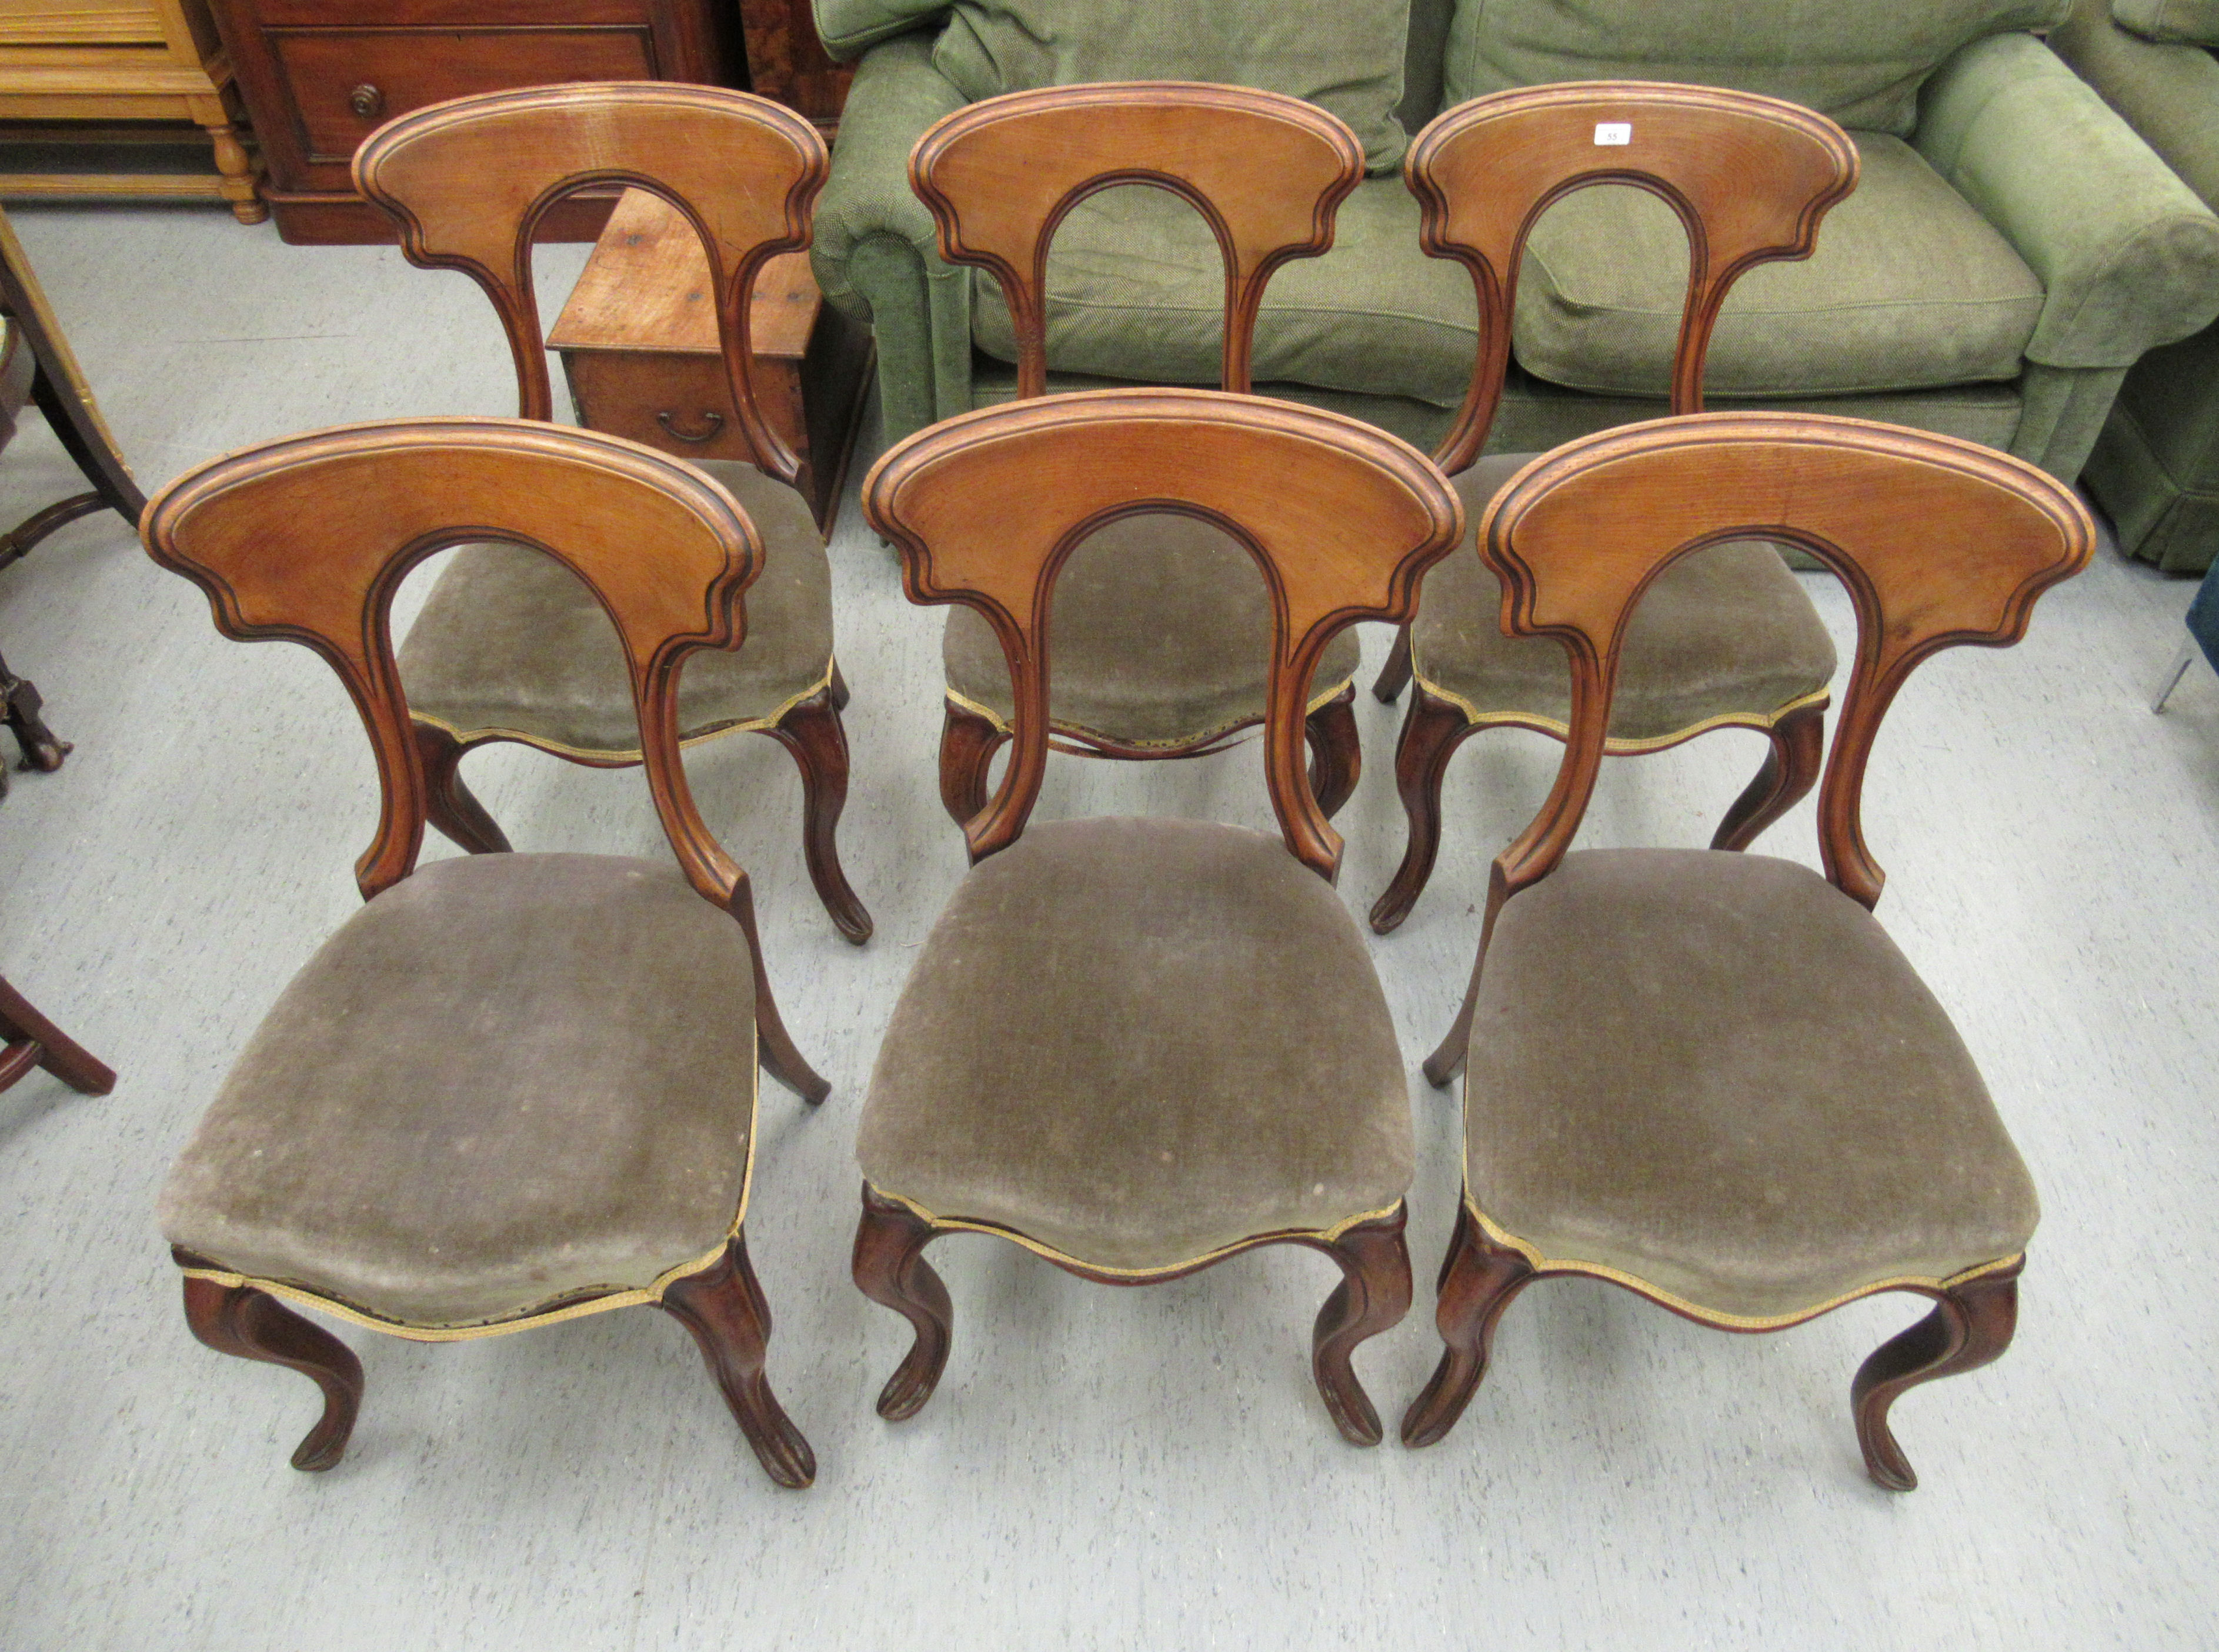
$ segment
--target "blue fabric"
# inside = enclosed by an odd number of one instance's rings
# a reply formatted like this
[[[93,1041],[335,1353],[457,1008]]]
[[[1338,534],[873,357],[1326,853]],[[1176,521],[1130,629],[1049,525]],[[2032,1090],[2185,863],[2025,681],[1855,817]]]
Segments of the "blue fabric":
[[[2216,562],[2206,574],[2187,612],[2185,621],[2188,630],[2216,670],[2219,670],[2219,562]]]

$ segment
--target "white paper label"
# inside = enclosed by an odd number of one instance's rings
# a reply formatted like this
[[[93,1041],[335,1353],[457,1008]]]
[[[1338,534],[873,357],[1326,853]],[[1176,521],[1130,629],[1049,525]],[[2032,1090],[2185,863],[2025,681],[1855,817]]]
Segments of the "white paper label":
[[[1595,126],[1594,142],[1597,146],[1625,146],[1631,143],[1632,127],[1630,122],[1600,122]]]

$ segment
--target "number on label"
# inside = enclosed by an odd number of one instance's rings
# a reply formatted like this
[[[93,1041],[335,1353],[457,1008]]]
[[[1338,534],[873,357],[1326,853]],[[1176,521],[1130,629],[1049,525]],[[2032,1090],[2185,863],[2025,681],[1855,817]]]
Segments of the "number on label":
[[[1597,146],[1625,146],[1630,144],[1632,133],[1631,122],[1600,122],[1595,126],[1594,142]]]

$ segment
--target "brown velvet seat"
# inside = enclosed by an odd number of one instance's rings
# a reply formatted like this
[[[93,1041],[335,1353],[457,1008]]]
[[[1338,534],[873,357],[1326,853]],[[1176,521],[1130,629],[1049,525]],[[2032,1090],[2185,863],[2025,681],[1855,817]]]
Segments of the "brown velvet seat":
[[[1337,415],[1216,391],[1120,391],[1029,399],[961,416],[909,438],[879,461],[863,490],[867,519],[899,552],[911,599],[981,609],[1003,645],[1014,702],[1012,754],[996,794],[964,826],[973,866],[922,948],[880,1047],[859,1134],[864,1191],[853,1264],[858,1288],[910,1320],[917,1337],[878,1400],[889,1420],[914,1415],[937,1386],[953,1334],[948,1295],[922,1253],[937,1236],[968,1229],[1006,1237],[1083,1277],[1129,1285],[1177,1277],[1260,1244],[1301,1243],[1333,1257],[1344,1278],[1316,1317],[1311,1354],[1317,1388],[1344,1438],[1367,1446],[1381,1438],[1377,1416],[1349,1363],[1352,1348],[1401,1319],[1411,1292],[1402,1201],[1414,1164],[1406,1085],[1390,1015],[1355,921],[1332,891],[1341,850],[1303,766],[1305,696],[1330,639],[1354,620],[1407,618],[1419,576],[1461,533],[1456,495],[1420,454],[1386,433]],[[1049,681],[1060,579],[1090,533],[1141,510],[1205,525],[1252,559],[1247,574],[1275,593],[1262,638],[1265,776],[1279,837],[1208,822],[1114,818],[1029,825],[1050,748]],[[1114,554],[1098,564],[1103,599],[1118,598]],[[1233,89],[1190,88],[1204,109]]]
[[[1244,550],[1221,530],[1188,518],[1159,513],[1128,518],[1105,525],[1078,546],[1058,582],[1050,632],[1050,702],[1057,731],[1100,744],[1175,750],[1208,743],[1259,722],[1265,701],[1271,624],[1269,590]],[[951,609],[944,631],[944,662],[950,699],[985,712],[1006,730],[1015,712],[1004,653],[989,624],[968,608]],[[1314,678],[1308,710],[1315,711],[1347,687],[1360,661],[1360,644],[1352,630],[1333,638]]]
[[[292,1458],[304,1470],[331,1468],[345,1450],[364,1388],[359,1359],[288,1301],[403,1338],[432,1342],[500,1333],[637,1303],[660,1306],[687,1326],[764,1470],[781,1485],[808,1485],[815,1460],[764,1376],[770,1314],[743,1242],[761,1066],[815,1104],[829,1089],[794,1048],[777,1011],[756,933],[749,881],[699,820],[681,758],[678,683],[690,657],[728,657],[745,627],[742,596],[764,559],[761,538],[728,494],[695,469],[631,442],[527,420],[451,419],[375,424],[308,434],[213,461],[177,480],[150,506],[142,531],[150,556],[201,587],[227,637],[305,643],[335,668],[369,731],[382,788],[377,835],[356,866],[365,904],[300,970],[249,1041],[174,1168],[160,1199],[160,1225],[182,1271],[188,1326],[216,1351],[299,1369],[323,1389],[325,1411]],[[389,637],[392,594],[413,566],[457,545],[540,558],[594,604],[634,716],[631,738],[674,860],[563,854],[468,855],[419,866],[431,786]]]
[[[572,1300],[647,1289],[674,1265],[718,1254],[743,1220],[755,1103],[753,961],[742,928],[700,898],[674,864],[611,856],[536,853],[435,861],[368,903],[326,942],[266,1014],[173,1169],[158,1205],[165,1238],[233,1271],[295,1284],[370,1316],[420,1328],[476,1326],[543,1314]]]
[[[1470,521],[1533,454],[1479,455],[1503,389],[1516,289],[1534,226],[1551,205],[1596,183],[1638,185],[1674,206],[1689,243],[1686,300],[1669,376],[1674,413],[1700,411],[1704,362],[1718,312],[1739,275],[1768,262],[1809,258],[1824,215],[1856,184],[1858,152],[1831,120],[1779,100],[1714,89],[1623,81],[1538,86],[1476,99],[1440,115],[1411,146],[1403,176],[1423,208],[1423,250],[1467,266],[1477,293],[1480,348],[1464,405],[1437,457],[1455,479]],[[1762,731],[1771,746],[1764,767],[1723,817],[1712,847],[1744,849],[1815,783],[1835,654],[1823,624],[1777,551],[1762,540],[1715,545],[1668,568],[1633,614],[1607,748],[1615,755],[1663,749],[1720,726]],[[1398,928],[1421,894],[1439,853],[1443,780],[1457,748],[1481,728],[1517,725],[1563,737],[1568,719],[1569,679],[1554,643],[1503,637],[1499,587],[1475,556],[1457,556],[1428,578],[1418,618],[1401,638],[1373,692],[1392,701],[1414,675],[1416,686],[1397,744],[1395,773],[1408,826],[1403,860],[1370,915],[1375,931]],[[1612,123],[1627,134],[1624,145],[1601,145],[1594,134]]]
[[[2033,1186],[1965,1046],[1945,1012],[1871,913],[1816,873],[1793,861],[1696,850],[1637,849],[1576,852],[1502,909],[1490,939],[1468,1047],[1464,1164],[1468,1198],[1492,1220],[1547,1257],[1632,1274],[1719,1319],[1790,1319],[1896,1278],[1941,1280],[2025,1249],[2039,1214]]]
[[[1870,913],[1883,885],[1860,823],[1862,779],[1882,716],[1912,668],[1943,647],[2015,643],[2042,593],[2086,565],[2095,526],[2075,494],[2033,466],[1964,442],[1848,419],[1751,413],[1668,419],[1569,443],[1526,469],[1489,505],[1479,542],[1516,634],[1554,645],[1569,663],[1570,711],[1558,779],[1538,817],[1495,863],[1478,958],[1459,1018],[1425,1070],[1437,1085],[1464,1072],[1464,1183],[1456,1232],[1439,1278],[1436,1320],[1447,1350],[1402,1425],[1407,1444],[1432,1444],[1452,1428],[1485,1373],[1493,1329],[1507,1304],[1532,1281],[1563,1274],[1604,1279],[1723,1330],[1782,1329],[1879,1290],[1905,1289],[1933,1300],[1933,1313],[1867,1358],[1851,1389],[1868,1472],[1884,1488],[1907,1491],[1917,1481],[1886,1420],[1895,1398],[1916,1384],[1976,1368],[2005,1351],[2015,1326],[2017,1279],[2039,1213],[2032,1183],[1949,1017]],[[1824,877],[1795,863],[1733,852],[1639,848],[1570,853],[1605,756],[1636,603],[1673,563],[1762,528],[1805,549],[1840,576],[1857,614],[1859,644],[1818,808]]]
[[[1311,104],[1280,94],[1175,83],[1132,82],[1050,87],[984,100],[957,111],[924,133],[911,156],[911,183],[938,220],[942,256],[986,273],[979,289],[1008,306],[1022,399],[1046,393],[1046,276],[1049,245],[1070,208],[1107,187],[1144,183],[1182,197],[1214,226],[1226,277],[1221,383],[1227,391],[1246,392],[1257,309],[1273,270],[1331,248],[1334,214],[1362,177],[1363,150],[1341,121]],[[1271,595],[1258,571],[1220,527],[1148,512],[1098,526],[1059,582],[1051,637],[1049,714],[1059,742],[1081,754],[1147,758],[1200,755],[1265,720]],[[961,825],[984,808],[992,755],[1010,737],[1014,707],[1008,670],[985,621],[960,607],[948,614],[942,645],[948,686],[940,770],[943,807]],[[1329,818],[1354,791],[1361,761],[1352,705],[1360,647],[1352,631],[1335,637],[1318,665],[1306,707],[1315,789]]]
[[[967,878],[921,949],[877,1057],[857,1152],[867,1180],[921,1210],[1009,1229],[1099,1271],[1147,1271],[1185,1266],[1264,1233],[1326,1230],[1356,1212],[1388,1213],[1403,1196],[1414,1168],[1406,1078],[1390,1016],[1358,929],[1333,891],[1271,836],[1203,821],[1114,818],[1040,823]]]
[[[1610,736],[1615,751],[1676,743],[1700,729],[1747,723],[1751,707],[1771,707],[1775,718],[1825,701],[1837,661],[1831,638],[1799,582],[1771,543],[1749,539],[1712,547],[1672,564],[1644,594],[1630,623],[1620,685],[1613,700]],[[1458,705],[1471,724],[1540,725],[1561,737],[1569,721],[1569,681],[1561,648],[1550,639],[1506,637],[1501,630],[1501,587],[1478,556],[1461,550],[1427,576],[1418,618],[1411,628],[1413,668],[1433,695]],[[1470,521],[1477,521],[1489,500],[1534,454],[1489,455],[1453,479]]]
[[[620,645],[598,600],[561,567],[527,548],[494,543],[463,547],[438,581],[398,653],[415,719],[437,724],[465,744],[493,737],[517,739],[562,754],[611,761],[637,761],[637,726]],[[700,466],[726,488],[762,533],[768,555],[764,570],[749,590],[748,635],[737,652],[703,652],[691,660],[680,684],[681,738],[689,741],[730,730],[774,727],[795,705],[829,688],[832,644],[830,572],[823,540],[799,492],[745,463],[715,462]]]
[[[749,730],[772,736],[792,755],[801,777],[804,856],[817,895],[843,937],[860,946],[873,928],[839,861],[836,831],[846,795],[849,757],[840,716],[848,694],[835,661],[831,583],[822,531],[806,502],[806,467],[766,422],[754,385],[746,315],[758,274],[775,253],[803,247],[830,162],[811,123],[769,100],[723,89],[651,83],[543,86],[457,98],[397,116],[362,143],[352,161],[357,189],[395,219],[411,263],[467,272],[491,299],[510,344],[523,417],[551,419],[552,394],[530,270],[535,227],[550,204],[618,176],[675,207],[701,240],[734,411],[754,460],[702,463],[751,517],[768,553],[739,650],[696,657],[682,685],[680,732],[687,742]],[[431,823],[471,853],[507,852],[509,840],[462,780],[461,761],[475,745],[509,739],[585,765],[618,767],[641,759],[617,641],[588,593],[525,549],[467,546],[440,574],[400,654],[427,773]]]

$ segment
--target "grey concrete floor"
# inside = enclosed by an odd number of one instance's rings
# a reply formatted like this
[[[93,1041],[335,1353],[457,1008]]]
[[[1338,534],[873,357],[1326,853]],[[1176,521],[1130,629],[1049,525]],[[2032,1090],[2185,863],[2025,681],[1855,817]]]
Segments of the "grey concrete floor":
[[[770,971],[795,1036],[836,1088],[818,1115],[767,1085],[749,1241],[777,1320],[770,1374],[821,1461],[813,1491],[778,1492],[759,1474],[678,1326],[632,1309],[511,1338],[430,1348],[357,1332],[369,1398],[347,1462],[318,1478],[284,1463],[314,1404],[300,1377],[214,1355],[189,1338],[151,1211],[159,1178],[241,1042],[289,975],[357,902],[350,871],[375,817],[368,748],[334,680],[303,649],[223,642],[197,592],[152,566],[112,515],[75,525],[0,577],[0,644],[78,750],[59,774],[21,776],[0,810],[0,958],[9,978],[120,1071],[113,1096],[85,1099],[36,1074],[0,1102],[0,1646],[9,1649],[805,1646],[2189,1646],[2215,1642],[2216,1115],[2210,983],[2219,972],[2219,683],[2199,663],[2161,718],[2146,710],[2190,592],[2111,555],[2043,603],[2021,648],[1945,655],[1903,694],[1871,767],[1868,835],[1891,876],[1880,914],[1961,1025],[2035,1174],[2045,1203],[2016,1345],[1996,1367],[1918,1391],[1896,1414],[1923,1487],[1889,1497],[1861,1475],[1846,1401],[1855,1363],[1923,1305],[1870,1300],[1781,1337],[1720,1336],[1601,1284],[1557,1282],[1528,1293],[1504,1320],[1495,1372],[1457,1432],[1427,1452],[1343,1444],[1309,1385],[1308,1325],[1334,1276],[1324,1258],[1282,1248],[1145,1291],[1099,1288],[975,1236],[936,1246],[959,1323],[941,1393],[913,1422],[884,1425],[870,1404],[908,1333],[848,1282],[856,1110],[904,972],[964,865],[934,790],[940,615],[904,603],[892,560],[848,510],[833,546],[855,777],[842,848],[879,933],[861,952],[836,938],[805,879],[792,763],[766,739],[699,748],[690,766],[707,817],[756,879]],[[396,414],[513,411],[513,385],[491,311],[461,276],[410,270],[390,249],[296,249],[206,210],[44,208],[16,218],[137,473],[150,488],[217,451],[315,425]],[[1429,1287],[1457,1198],[1457,1108],[1417,1073],[1463,988],[1489,859],[1545,795],[1557,748],[1509,733],[1471,742],[1450,773],[1445,860],[1412,922],[1373,949],[1405,1042],[1421,1155],[1409,1234],[1421,1282],[1413,1314],[1358,1356],[1382,1413],[1398,1414],[1434,1363]],[[663,853],[642,780],[503,748],[472,759],[474,782],[521,848]],[[1727,733],[1606,772],[1584,842],[1699,843],[1762,755],[1755,736]],[[1257,748],[1199,762],[1054,765],[1041,815],[1155,811],[1266,823]],[[1390,769],[1395,713],[1362,699],[1366,777],[1347,811],[1343,897],[1360,912],[1386,881],[1402,843]],[[0,463],[0,519],[75,488],[69,464],[36,419]],[[1807,806],[1763,846],[1816,864]],[[1846,641],[1847,603],[1815,576],[1813,592]]]

